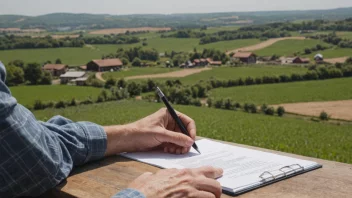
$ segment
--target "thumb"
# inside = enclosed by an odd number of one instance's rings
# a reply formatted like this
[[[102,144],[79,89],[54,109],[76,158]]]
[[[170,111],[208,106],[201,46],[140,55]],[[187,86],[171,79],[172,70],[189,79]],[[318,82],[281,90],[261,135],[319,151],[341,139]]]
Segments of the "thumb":
[[[168,130],[165,129],[164,133],[161,133],[159,136],[159,140],[163,142],[164,143],[168,142],[183,147],[190,147],[193,145],[194,141],[193,139],[181,133],[176,132]]]

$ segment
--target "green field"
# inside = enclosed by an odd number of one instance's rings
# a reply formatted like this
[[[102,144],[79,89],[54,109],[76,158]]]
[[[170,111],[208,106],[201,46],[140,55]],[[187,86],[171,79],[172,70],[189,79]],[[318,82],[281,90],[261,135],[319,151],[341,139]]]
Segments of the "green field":
[[[288,83],[284,83],[268,85],[261,85],[247,86],[228,88],[224,88],[214,89],[210,91],[210,96],[216,99],[227,98],[231,98],[235,101],[243,103],[254,103],[258,105],[264,104],[273,104],[290,103],[301,102],[324,101],[343,100],[352,99],[352,78],[341,78],[339,79],[323,80],[315,81],[311,81]]]
[[[136,68],[132,67],[127,70],[125,70],[118,72],[114,72],[104,73],[103,75],[104,79],[113,78],[123,78],[131,76],[145,75],[152,74],[166,73],[176,71],[180,69],[176,68],[163,68],[159,67],[141,68]]]
[[[295,52],[304,52],[305,47],[306,48],[310,48],[314,47],[318,44],[320,44],[324,46],[328,46],[328,44],[318,40],[311,39],[308,39],[304,40],[286,40],[280,41],[270,46],[260,50],[255,51],[256,54],[260,56],[271,56],[275,54],[281,56],[293,56]]]
[[[341,126],[325,123],[318,123],[292,118],[284,118],[267,116],[259,114],[250,114],[241,112],[229,111],[207,108],[203,108],[188,106],[175,106],[176,109],[189,115],[196,121],[197,127],[197,134],[201,136],[206,137],[271,149],[308,156],[349,163],[352,163],[352,125],[341,125]],[[121,124],[131,122],[157,111],[157,110],[164,105],[160,104],[132,101],[122,101],[82,106],[63,109],[50,109],[34,112],[38,119],[42,119],[46,120],[55,115],[61,115],[77,121],[90,121],[105,125]]]
[[[304,57],[310,57],[312,60],[316,54],[319,53],[323,55],[325,59],[326,58],[336,58],[348,56],[348,57],[352,57],[352,49],[350,48],[341,48],[335,47],[337,48],[333,48],[318,52],[313,53],[310,55]]]
[[[195,84],[202,80],[205,81],[211,78],[215,78],[219,80],[224,80],[244,78],[249,77],[261,77],[266,75],[269,76],[275,75],[288,74],[297,73],[302,74],[307,72],[306,68],[299,67],[283,66],[263,66],[251,65],[253,66],[241,67],[214,67],[212,70],[204,71],[200,73],[181,78],[177,78],[184,84],[188,85]],[[161,79],[154,79],[157,81],[165,81],[169,79],[159,78]],[[142,81],[140,80],[134,80],[137,81]]]
[[[63,100],[68,101],[74,98],[78,100],[84,100],[91,96],[94,100],[98,96],[101,91],[99,88],[87,87],[68,86],[64,85],[52,85],[48,86],[27,86],[11,87],[10,89],[13,96],[17,99],[19,103],[25,106],[32,106],[36,100],[41,100],[42,102],[55,101]]]

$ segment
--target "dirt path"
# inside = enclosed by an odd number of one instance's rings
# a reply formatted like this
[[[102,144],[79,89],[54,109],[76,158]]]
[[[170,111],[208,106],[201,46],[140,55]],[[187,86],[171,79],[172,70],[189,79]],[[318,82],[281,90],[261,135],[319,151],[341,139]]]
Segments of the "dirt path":
[[[262,49],[270,46],[279,41],[288,40],[304,40],[307,38],[303,37],[285,37],[281,38],[277,38],[271,39],[268,40],[255,45],[245,47],[236,49],[231,51],[227,52],[227,54],[234,53],[241,51],[253,51]]]
[[[323,111],[327,112],[331,117],[332,118],[337,119],[348,120],[352,120],[352,100],[344,100],[340,101],[319,102],[297,103],[288,104],[274,105],[277,106],[283,106],[287,112],[303,115],[305,115],[319,117],[320,113]]]
[[[127,80],[138,79],[146,79],[151,78],[149,79],[162,78],[179,78],[184,77],[198,73],[209,70],[213,69],[211,68],[200,68],[198,69],[185,69],[178,71],[166,73],[157,74],[147,75],[132,76],[124,78]]]
[[[103,82],[107,82],[106,81],[102,76],[103,72],[97,72],[95,75],[95,77],[99,80]]]
[[[326,62],[334,64],[337,63],[343,63],[350,57],[341,57],[339,58],[324,59],[325,63]]]

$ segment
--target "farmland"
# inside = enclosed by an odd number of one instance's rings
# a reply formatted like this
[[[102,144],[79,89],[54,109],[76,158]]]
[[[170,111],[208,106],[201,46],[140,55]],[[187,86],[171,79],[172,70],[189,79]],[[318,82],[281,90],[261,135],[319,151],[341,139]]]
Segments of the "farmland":
[[[348,57],[352,56],[352,49],[350,48],[341,48],[335,47],[333,48],[318,52],[316,53],[320,53],[324,55],[324,58],[335,58],[344,57],[348,56]],[[310,57],[312,60],[314,57],[315,53],[312,54],[307,57]]]
[[[25,106],[32,106],[36,100],[40,100],[43,102],[56,101],[63,100],[68,101],[74,98],[78,100],[84,100],[91,96],[94,100],[97,97],[101,90],[101,89],[90,87],[79,87],[73,86],[58,85],[54,86],[27,86],[11,87],[11,92],[13,96],[17,99],[19,103]]]
[[[320,44],[324,46],[328,46],[329,44],[322,42],[322,41],[310,39],[305,39],[307,40],[288,40],[280,41],[266,48],[256,51],[255,52],[257,55],[262,56],[271,56],[275,54],[281,56],[292,56],[297,52],[304,52],[305,47],[306,48],[310,48],[314,47],[318,44]]]
[[[127,70],[123,70],[119,72],[104,73],[103,76],[105,79],[112,78],[123,78],[131,76],[137,76],[151,74],[157,74],[171,72],[179,70],[178,68],[174,68],[170,69],[171,68],[165,68],[155,67],[153,68],[131,68]]]
[[[206,81],[211,78],[215,78],[219,80],[227,80],[232,79],[245,78],[249,76],[252,77],[261,77],[265,75],[269,75],[269,76],[273,75],[290,74],[294,73],[303,74],[308,70],[305,68],[300,67],[278,66],[248,66],[246,67],[225,67],[213,68],[212,70],[204,71],[200,73],[189,76],[183,78],[179,78],[183,84],[189,85],[197,83],[202,80]],[[169,79],[158,79],[158,81],[164,81]]]
[[[251,114],[239,112],[186,106],[175,106],[177,110],[185,113],[192,117],[196,121],[197,127],[197,134],[201,136],[260,147],[325,159],[349,163],[352,163],[352,157],[351,152],[352,146],[351,125],[341,125],[341,126],[325,123],[318,123],[292,118],[285,118],[273,117],[257,114]],[[61,109],[50,109],[34,112],[38,119],[47,119],[55,115],[61,115],[77,121],[91,121],[104,125],[121,124],[131,122],[143,117],[154,112],[164,105],[161,104],[149,103],[138,101],[123,101],[119,102],[114,102]]]
[[[352,99],[352,87],[350,86],[352,83],[352,78],[342,78],[340,79],[325,80],[315,81],[310,81],[290,83],[284,83],[268,85],[262,85],[248,86],[229,88],[221,88],[212,90],[210,96],[216,99],[221,99],[230,98],[234,100],[234,101],[252,103],[259,105],[266,103],[267,104],[296,103],[297,102],[326,101],[343,100]]]

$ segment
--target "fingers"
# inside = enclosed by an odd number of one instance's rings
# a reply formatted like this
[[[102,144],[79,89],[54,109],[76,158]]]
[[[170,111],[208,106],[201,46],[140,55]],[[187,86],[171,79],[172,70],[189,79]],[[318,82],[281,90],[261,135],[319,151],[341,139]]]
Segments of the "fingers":
[[[157,134],[157,139],[162,142],[164,143],[168,142],[176,145],[182,147],[190,147],[193,145],[194,141],[193,139],[183,134],[179,133],[178,133],[171,131],[165,129],[164,132],[160,133]]]
[[[198,191],[194,193],[194,195],[193,193],[191,197],[198,198],[215,198],[217,197],[213,194],[209,192],[203,191]]]
[[[216,198],[220,197],[222,192],[222,188],[219,182],[213,179],[206,178],[200,178],[196,180],[196,186],[194,187],[200,191],[204,191],[212,193]]]
[[[195,169],[195,172],[199,174],[201,174],[208,178],[215,179],[216,179],[222,176],[223,172],[224,171],[220,168],[216,168],[208,166],[204,167],[203,167]]]
[[[196,134],[196,128],[195,121],[186,115],[176,111],[178,115],[182,121],[185,125],[190,134],[191,138],[194,140],[195,140]]]

